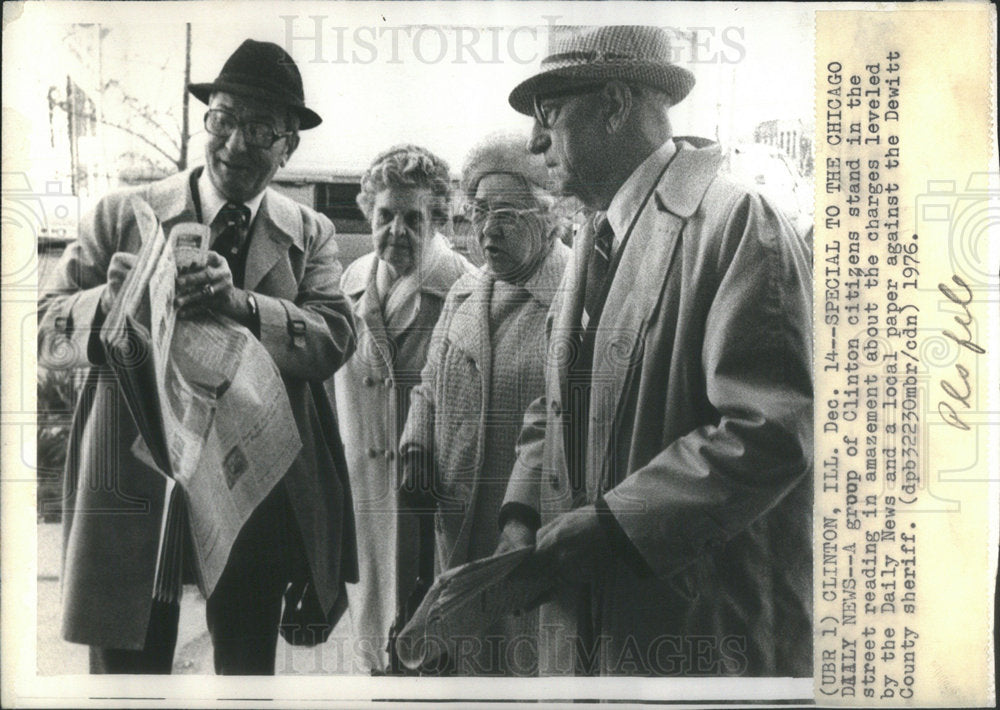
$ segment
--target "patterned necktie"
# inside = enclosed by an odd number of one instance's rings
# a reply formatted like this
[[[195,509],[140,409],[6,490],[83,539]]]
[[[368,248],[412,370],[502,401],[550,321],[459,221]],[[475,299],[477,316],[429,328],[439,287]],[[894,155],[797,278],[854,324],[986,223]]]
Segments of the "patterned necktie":
[[[219,234],[211,248],[224,257],[227,261],[233,276],[234,285],[242,287],[244,278],[245,262],[245,251],[244,244],[250,218],[250,209],[244,205],[231,203],[226,203],[219,212],[215,220],[215,225],[220,229]]]
[[[588,323],[590,327],[595,326],[602,310],[605,292],[605,282],[607,278],[610,264],[614,234],[606,215],[602,213],[594,218],[595,235],[594,240],[594,248],[588,267],[584,304],[588,317]]]
[[[579,349],[575,358],[571,361],[567,374],[566,442],[568,470],[572,489],[578,492],[584,490],[589,416],[589,403],[593,378],[594,350],[597,323],[602,309],[605,292],[605,284],[608,274],[614,233],[605,215],[601,213],[593,218],[583,229],[594,230],[594,246],[588,262],[584,296],[584,307],[586,311],[585,328],[580,334]]]

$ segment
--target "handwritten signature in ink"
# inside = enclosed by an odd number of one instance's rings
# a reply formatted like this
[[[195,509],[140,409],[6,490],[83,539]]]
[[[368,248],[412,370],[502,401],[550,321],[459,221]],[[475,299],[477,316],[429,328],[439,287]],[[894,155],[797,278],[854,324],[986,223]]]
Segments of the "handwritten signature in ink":
[[[941,283],[937,286],[942,294],[952,302],[962,308],[962,313],[953,317],[963,331],[960,336],[949,330],[944,330],[943,335],[958,345],[960,349],[964,348],[976,355],[985,354],[985,349],[972,340],[972,327],[974,320],[969,307],[973,300],[973,293],[965,281],[958,275],[953,275],[952,280],[965,294],[961,296],[948,285]],[[960,362],[956,362],[955,367],[958,378],[957,386],[948,380],[942,380],[941,386],[950,399],[938,402],[938,411],[943,420],[948,424],[964,431],[970,430],[969,426],[962,418],[960,414],[961,409],[956,410],[956,404],[965,409],[970,409],[969,399],[974,391],[969,369]]]

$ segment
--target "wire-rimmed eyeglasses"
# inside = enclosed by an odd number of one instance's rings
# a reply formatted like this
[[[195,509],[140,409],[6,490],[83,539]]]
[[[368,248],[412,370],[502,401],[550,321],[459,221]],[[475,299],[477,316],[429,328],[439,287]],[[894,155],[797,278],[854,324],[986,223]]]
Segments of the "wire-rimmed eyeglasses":
[[[490,219],[505,221],[516,221],[530,215],[536,215],[542,213],[543,209],[539,207],[524,208],[507,205],[496,206],[480,200],[465,203],[464,208],[465,215],[474,228],[481,228]]]

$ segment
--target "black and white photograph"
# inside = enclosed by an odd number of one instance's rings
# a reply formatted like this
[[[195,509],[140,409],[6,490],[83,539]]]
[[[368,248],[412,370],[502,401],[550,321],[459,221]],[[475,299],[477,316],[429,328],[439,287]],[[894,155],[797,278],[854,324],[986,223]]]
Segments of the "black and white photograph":
[[[854,347],[849,280],[831,307],[831,124],[816,106],[840,72],[818,56],[816,5],[655,3],[41,2],[4,4],[3,153],[4,309],[21,306],[17,333],[4,329],[4,353],[25,353],[3,374],[34,395],[4,406],[9,452],[4,471],[5,554],[15,525],[26,591],[18,642],[5,637],[3,657],[33,679],[16,692],[22,706],[308,702],[312,705],[583,702],[812,706],[826,702],[816,687],[853,697],[855,667],[840,647],[829,685],[819,602],[840,611],[833,634],[844,642],[904,607],[902,561],[899,599],[883,590],[866,617],[864,569],[828,571],[833,514],[816,503],[842,474],[849,490],[853,442],[828,409],[850,419],[839,389],[817,388],[824,347],[813,320],[842,314],[846,374]],[[878,106],[864,131],[893,131],[892,112]],[[875,626],[883,658],[894,628]],[[960,302],[961,277],[937,293]],[[897,498],[867,498],[874,517]],[[890,79],[891,59],[867,74]],[[849,630],[855,596],[856,573],[859,628]],[[14,602],[5,583],[5,628]],[[883,179],[870,161],[863,180]],[[887,324],[878,348],[893,347]]]

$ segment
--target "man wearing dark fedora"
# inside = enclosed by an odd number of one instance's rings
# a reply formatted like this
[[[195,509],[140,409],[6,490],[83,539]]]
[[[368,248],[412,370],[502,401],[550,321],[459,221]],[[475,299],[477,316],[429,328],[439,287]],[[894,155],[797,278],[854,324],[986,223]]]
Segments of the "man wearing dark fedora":
[[[177,277],[176,288],[181,309],[212,309],[243,324],[257,336],[281,372],[303,445],[300,455],[240,531],[224,571],[206,605],[207,624],[213,641],[215,669],[219,674],[273,674],[283,597],[292,602],[286,612],[295,614],[299,600],[331,624],[344,607],[343,583],[357,578],[352,507],[337,425],[321,386],[353,351],[356,331],[351,309],[338,287],[341,273],[332,224],[327,218],[267,187],[298,146],[299,131],[317,126],[322,119],[305,105],[301,76],[292,58],[276,44],[246,40],[229,58],[215,82],[189,85],[192,94],[207,105],[205,166],[136,189],[107,196],[81,221],[78,239],[65,249],[53,286],[40,301],[39,356],[42,364],[89,368],[75,417],[66,468],[64,511],[63,634],[68,641],[89,644],[92,673],[170,673],[177,636],[179,600],[153,592],[164,502],[164,479],[139,452],[138,433],[98,340],[99,329],[140,249],[140,235],[129,200],[138,196],[150,205],[168,234],[173,224],[196,221],[211,226],[212,238],[206,266]]]
[[[695,85],[693,74],[672,62],[668,35],[658,28],[626,26],[589,29],[559,40],[537,74],[515,87],[508,99],[515,110],[535,118],[530,150],[544,155],[552,177],[565,193],[576,195],[596,215],[578,234],[564,284],[550,311],[550,355],[546,364],[546,394],[527,411],[514,472],[501,513],[502,548],[537,543],[527,573],[552,576],[554,588],[541,607],[540,664],[541,674],[811,676],[811,533],[812,411],[811,280],[808,248],[777,209],[759,194],[720,175],[720,147],[706,140],[673,138],[667,111]]]

